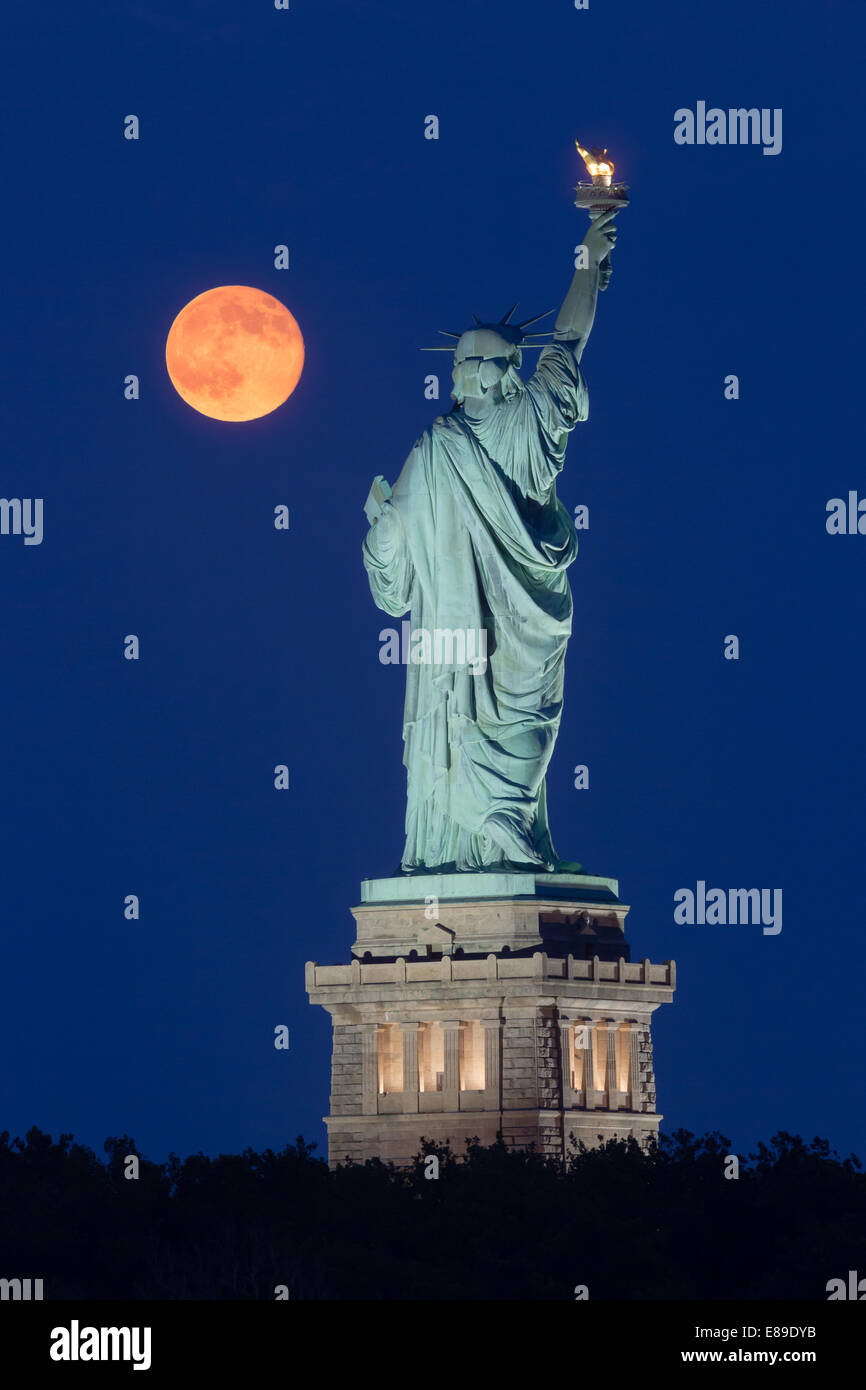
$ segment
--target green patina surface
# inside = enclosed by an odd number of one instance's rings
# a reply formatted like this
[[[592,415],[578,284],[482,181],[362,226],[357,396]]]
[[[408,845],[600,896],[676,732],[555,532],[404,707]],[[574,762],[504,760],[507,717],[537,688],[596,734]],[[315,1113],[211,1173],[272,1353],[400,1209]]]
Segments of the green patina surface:
[[[455,900],[484,900],[567,895],[569,899],[581,901],[618,901],[619,886],[617,879],[565,873],[474,872],[476,873],[416,874],[364,880],[361,885],[361,900],[363,904],[406,902],[418,903],[429,897],[442,901]]]
[[[581,865],[558,858],[548,829],[545,780],[562,716],[565,654],[572,624],[572,600],[566,571],[578,552],[573,520],[555,493],[570,431],[588,415],[588,394],[579,363],[594,318],[601,260],[609,255],[614,235],[611,217],[596,218],[584,241],[586,256],[576,272],[549,342],[530,344],[509,311],[497,324],[481,324],[459,336],[454,350],[454,410],[435,420],[414,445],[392,490],[380,475],[365,504],[370,526],[362,549],[374,602],[393,617],[411,613],[403,729],[407,787],[406,840],[401,863],[404,872],[580,871]],[[537,368],[525,382],[519,374],[523,349],[541,347]]]

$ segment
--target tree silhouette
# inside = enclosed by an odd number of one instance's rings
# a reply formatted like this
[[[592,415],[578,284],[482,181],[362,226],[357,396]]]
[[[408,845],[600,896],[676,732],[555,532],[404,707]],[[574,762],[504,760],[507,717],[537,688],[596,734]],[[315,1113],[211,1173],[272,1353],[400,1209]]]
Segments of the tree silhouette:
[[[826,1141],[779,1133],[750,1156],[739,1155],[739,1177],[724,1177],[731,1143],[718,1132],[699,1137],[680,1129],[644,1151],[635,1141],[611,1141],[591,1150],[573,1141],[567,1160],[552,1160],[533,1151],[467,1141],[464,1155],[427,1140],[411,1166],[402,1170],[375,1160],[330,1168],[301,1137],[281,1150],[209,1157],[200,1153],[155,1164],[139,1156],[139,1177],[129,1178],[127,1157],[138,1152],[129,1135],[105,1141],[105,1162],[64,1133],[57,1140],[33,1127],[22,1140],[0,1134],[0,1235],[5,1277],[40,1277],[47,1299],[274,1299],[277,1286],[287,1286],[292,1299],[458,1300],[505,1299],[571,1299],[581,1283],[594,1299],[825,1299],[827,1281],[862,1265],[866,1230],[866,1177],[856,1156],[841,1159]]]

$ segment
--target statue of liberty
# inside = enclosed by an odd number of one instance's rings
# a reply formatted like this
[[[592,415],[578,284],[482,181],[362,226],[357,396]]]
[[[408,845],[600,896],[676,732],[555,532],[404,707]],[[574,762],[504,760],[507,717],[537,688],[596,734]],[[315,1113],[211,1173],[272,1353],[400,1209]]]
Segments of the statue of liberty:
[[[570,430],[588,416],[588,395],[580,363],[594,320],[598,290],[605,287],[616,233],[613,210],[597,218],[588,229],[573,280],[550,334],[524,332],[537,319],[511,323],[516,304],[495,324],[480,322],[457,338],[454,352],[452,412],[435,420],[414,445],[392,491],[382,477],[375,480],[366,508],[371,524],[362,548],[375,604],[394,617],[410,612],[412,646],[408,661],[403,733],[408,789],[402,870],[406,873],[518,869],[539,872],[580,868],[559,860],[548,831],[545,778],[562,716],[565,648],[571,632],[572,602],[566,570],[578,553],[572,518],[555,493]],[[518,373],[524,348],[540,348],[536,370],[525,382]]]

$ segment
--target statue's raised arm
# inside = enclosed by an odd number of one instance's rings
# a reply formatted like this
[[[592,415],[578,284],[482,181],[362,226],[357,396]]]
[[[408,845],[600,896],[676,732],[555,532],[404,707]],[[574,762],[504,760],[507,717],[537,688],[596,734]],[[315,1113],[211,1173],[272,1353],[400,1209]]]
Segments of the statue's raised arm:
[[[598,290],[606,287],[610,275],[609,262],[604,267],[604,279],[600,268],[615,245],[616,229],[614,222],[618,209],[613,209],[604,213],[593,221],[584,239],[573,279],[554,326],[554,339],[571,343],[576,357],[579,362],[591,331],[595,314]]]

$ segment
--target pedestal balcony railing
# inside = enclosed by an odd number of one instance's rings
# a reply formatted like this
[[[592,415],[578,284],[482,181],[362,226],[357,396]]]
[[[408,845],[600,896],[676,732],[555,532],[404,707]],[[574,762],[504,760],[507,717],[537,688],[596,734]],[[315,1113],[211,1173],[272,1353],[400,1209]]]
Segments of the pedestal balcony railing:
[[[652,963],[649,959],[631,962],[623,960],[603,961],[597,956],[587,960],[573,956],[551,957],[545,952],[536,952],[530,957],[489,956],[467,959],[443,956],[439,959],[411,961],[402,957],[390,962],[361,962],[356,959],[349,964],[323,966],[310,962],[307,967],[307,989],[333,986],[402,985],[413,983],[530,980],[570,980],[645,986],[656,985],[674,989],[676,982],[675,962]]]

